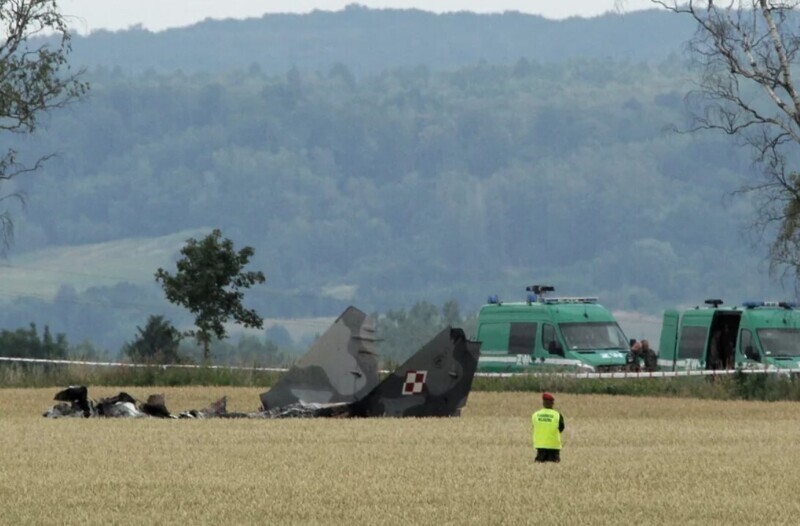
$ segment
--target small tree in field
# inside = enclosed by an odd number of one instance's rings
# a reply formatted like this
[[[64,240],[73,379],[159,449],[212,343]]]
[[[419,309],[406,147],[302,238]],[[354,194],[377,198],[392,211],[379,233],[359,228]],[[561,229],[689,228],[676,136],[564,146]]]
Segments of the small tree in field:
[[[182,258],[177,261],[177,271],[174,276],[160,267],[154,276],[160,282],[169,301],[183,306],[195,315],[196,330],[186,332],[186,336],[193,336],[204,351],[204,361],[208,362],[210,358],[209,346],[212,338],[224,339],[227,335],[224,323],[231,319],[245,327],[263,329],[263,319],[253,310],[242,306],[243,290],[266,279],[261,271],[242,271],[254,253],[254,248],[247,246],[236,252],[231,240],[222,238],[221,230],[215,229],[212,233],[200,241],[190,238],[181,250]]]
[[[123,353],[136,362],[164,363],[179,363],[181,359],[179,352],[181,336],[178,330],[167,320],[162,316],[149,316],[145,328],[137,327],[139,333],[134,341],[123,346]]]

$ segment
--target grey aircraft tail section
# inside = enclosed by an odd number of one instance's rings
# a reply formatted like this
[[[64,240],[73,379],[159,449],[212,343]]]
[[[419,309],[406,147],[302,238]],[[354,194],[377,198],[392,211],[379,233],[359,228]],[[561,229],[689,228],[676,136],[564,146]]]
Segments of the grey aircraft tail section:
[[[350,416],[371,417],[381,416],[400,417],[457,416],[466,403],[477,367],[480,350],[480,342],[468,340],[463,330],[458,328],[445,328],[384,380],[364,398],[350,404]]]
[[[306,354],[266,392],[261,394],[262,411],[272,411],[296,404],[331,404],[352,402],[365,396],[379,384],[378,366],[375,350],[375,319],[354,307],[349,306],[314,344]]]

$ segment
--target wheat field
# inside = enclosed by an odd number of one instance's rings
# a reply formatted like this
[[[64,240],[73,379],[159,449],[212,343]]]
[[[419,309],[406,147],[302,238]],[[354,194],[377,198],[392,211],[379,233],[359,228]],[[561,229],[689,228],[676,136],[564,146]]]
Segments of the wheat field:
[[[540,405],[537,394],[473,392],[461,419],[138,420],[74,419],[51,420],[40,417],[57,389],[0,389],[0,524],[334,524],[338,526],[376,524],[588,524],[796,524],[800,519],[800,500],[795,496],[800,484],[800,403],[732,402],[556,394],[556,408],[563,412],[567,426],[560,465],[533,464],[529,430],[530,413]],[[193,387],[189,388],[125,389],[140,399],[153,392],[164,392],[171,411],[202,407],[226,393],[229,410],[254,410],[258,405],[258,388]],[[116,394],[120,388],[89,388],[93,398]]]

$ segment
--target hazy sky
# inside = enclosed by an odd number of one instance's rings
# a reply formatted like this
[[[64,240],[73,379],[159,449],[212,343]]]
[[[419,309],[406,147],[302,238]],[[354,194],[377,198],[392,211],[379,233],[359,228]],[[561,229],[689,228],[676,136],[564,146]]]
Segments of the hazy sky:
[[[326,10],[340,10],[349,4],[356,3],[374,8],[415,8],[437,12],[460,11],[464,10],[484,13],[511,10],[541,15],[549,18],[560,19],[572,16],[590,17],[616,10],[629,11],[653,7],[651,0],[384,0],[158,0],[60,0],[59,5],[63,14],[73,17],[70,24],[77,32],[84,34],[100,29],[124,29],[137,24],[153,30],[189,25],[207,18],[236,18],[259,17],[266,13],[287,12],[304,13],[315,9]]]

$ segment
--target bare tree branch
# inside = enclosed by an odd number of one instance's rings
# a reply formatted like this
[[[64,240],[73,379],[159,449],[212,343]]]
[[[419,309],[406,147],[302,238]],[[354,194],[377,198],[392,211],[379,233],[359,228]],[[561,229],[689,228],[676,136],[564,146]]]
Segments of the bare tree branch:
[[[682,2],[661,0],[651,0],[655,4],[675,13],[691,17],[696,24],[696,33],[686,45],[699,74],[698,88],[687,94],[687,103],[694,108],[687,131],[713,130],[735,137],[741,145],[751,149],[753,162],[760,172],[758,179],[741,186],[736,193],[754,195],[759,206],[751,226],[762,233],[771,231],[770,258],[772,270],[788,269],[797,279],[800,275],[800,178],[797,165],[800,161],[800,98],[793,74],[800,53],[799,0],[731,0],[719,5],[711,0]]]
[[[0,131],[25,134],[34,132],[41,116],[51,110],[62,107],[84,96],[88,90],[88,84],[81,80],[82,71],[72,71],[66,59],[71,50],[71,37],[64,18],[59,11],[55,0],[0,0]],[[0,158],[0,181],[8,181],[18,176],[38,170],[52,155],[43,156],[28,166],[19,163],[16,150],[8,149]],[[3,247],[7,248],[13,237],[13,224],[11,215],[6,211],[0,213],[0,235]],[[24,204],[24,195],[17,193],[5,195]]]

